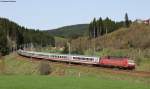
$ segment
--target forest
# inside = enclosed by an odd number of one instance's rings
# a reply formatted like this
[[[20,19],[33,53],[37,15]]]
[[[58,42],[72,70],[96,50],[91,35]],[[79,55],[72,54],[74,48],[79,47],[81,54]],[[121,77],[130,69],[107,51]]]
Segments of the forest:
[[[16,51],[14,50],[21,49],[31,47],[32,44],[35,47],[40,47],[38,46],[43,47],[49,45],[54,46],[55,42],[54,38],[52,36],[45,32],[34,29],[29,29],[25,27],[21,26],[16,23],[11,21],[8,19],[4,18],[0,18],[0,55],[5,55],[10,53],[8,52]]]
[[[128,15],[126,12],[125,17],[124,19],[126,20],[118,22],[114,21],[107,17],[106,19],[102,19],[102,17],[101,17],[97,20],[95,17],[93,20],[89,25],[89,31],[88,34],[89,32],[89,37],[92,38],[96,38],[100,36],[102,36],[108,33],[110,33],[119,29],[120,28],[125,27],[129,27],[132,22],[133,21],[129,20]]]

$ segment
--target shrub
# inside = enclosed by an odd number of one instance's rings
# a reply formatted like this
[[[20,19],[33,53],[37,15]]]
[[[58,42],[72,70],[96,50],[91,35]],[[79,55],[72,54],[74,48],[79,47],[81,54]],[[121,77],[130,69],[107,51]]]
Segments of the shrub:
[[[39,68],[39,71],[41,75],[49,75],[52,71],[51,67],[50,66],[48,61],[41,61]]]

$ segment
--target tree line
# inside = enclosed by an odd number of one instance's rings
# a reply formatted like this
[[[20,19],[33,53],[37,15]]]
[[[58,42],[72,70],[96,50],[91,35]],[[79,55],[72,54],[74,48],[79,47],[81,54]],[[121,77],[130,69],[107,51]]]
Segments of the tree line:
[[[5,18],[0,18],[0,55],[4,55],[9,53],[10,52],[14,50],[26,48],[31,46],[31,44],[35,46],[33,47],[37,47],[39,46],[43,47],[49,45],[50,45],[54,46],[55,42],[54,38],[51,36],[46,32],[41,31],[33,29],[29,29],[19,25],[16,23],[9,20]]]
[[[94,18],[93,20],[89,25],[89,37],[91,38],[95,38],[100,36],[104,36],[103,35],[114,31],[122,27],[130,27],[128,26],[132,23],[131,22],[128,17],[128,15],[126,12],[125,17],[125,21],[116,22],[107,17],[106,19],[102,19],[101,17],[98,19]]]

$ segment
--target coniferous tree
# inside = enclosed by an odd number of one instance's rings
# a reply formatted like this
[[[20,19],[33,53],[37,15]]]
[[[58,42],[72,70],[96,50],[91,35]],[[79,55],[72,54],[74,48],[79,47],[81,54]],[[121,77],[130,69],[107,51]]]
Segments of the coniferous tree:
[[[89,37],[91,40],[92,36],[92,28],[93,30],[92,23],[93,25],[92,21],[89,25]]]
[[[101,26],[99,21],[98,19],[96,23],[97,25],[97,38],[100,34],[99,35],[100,32],[100,28]]]
[[[5,31],[2,29],[0,29],[0,54],[3,56],[9,53],[9,48],[7,44],[7,37]]]
[[[99,21],[99,36],[102,36],[104,31],[104,27],[102,18],[100,16],[98,23]]]
[[[110,24],[111,22],[109,18],[107,17],[104,21],[104,29],[103,34],[107,34],[110,30]]]
[[[125,15],[125,27],[129,27],[130,22],[128,16],[127,12]]]
[[[123,21],[117,22],[113,21],[107,17],[104,21],[100,16],[99,20],[95,20],[97,19],[95,17],[93,20],[89,25],[89,37],[92,38],[96,38],[96,37],[105,35],[107,33],[113,32],[114,31],[118,29],[119,29],[119,28],[124,26],[124,22]],[[130,24],[130,21],[129,22]]]
[[[97,36],[97,23],[96,18],[94,18],[93,23],[93,38],[96,38]]]
[[[65,44],[64,49],[62,53],[67,54],[69,53],[69,49],[67,44]]]

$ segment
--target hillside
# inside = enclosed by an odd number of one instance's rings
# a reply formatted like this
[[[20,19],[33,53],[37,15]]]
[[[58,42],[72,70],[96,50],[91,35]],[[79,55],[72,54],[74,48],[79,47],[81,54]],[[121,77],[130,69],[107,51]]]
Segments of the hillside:
[[[72,40],[71,45],[71,51],[77,53],[82,52],[82,54],[91,55],[108,56],[106,55],[117,56],[127,56],[136,61],[137,65],[142,65],[146,67],[142,67],[143,69],[150,70],[149,68],[150,64],[149,65],[150,53],[150,27],[149,25],[139,24],[133,24],[128,28],[122,28],[118,30],[100,37],[96,38],[98,39],[93,39],[91,40],[86,37],[82,37],[74,40]],[[144,65],[142,63],[143,61]],[[95,52],[94,50],[95,48]]]
[[[92,37],[96,36],[96,37],[101,35],[101,36],[105,34],[107,30],[107,33],[110,33],[124,26],[124,21],[120,21],[118,22],[114,21],[107,17],[108,18],[103,19],[101,18],[97,19],[95,18],[88,24],[81,24],[66,26],[56,29],[48,30],[48,31],[51,35],[56,36],[68,38],[76,38],[84,36],[89,36],[89,34],[91,38]],[[131,23],[130,21],[129,23]]]
[[[92,48],[94,47],[94,43],[97,50],[99,50],[103,48],[108,48],[123,49],[134,48],[138,48],[143,49],[150,48],[150,26],[141,24],[133,24],[128,28],[122,28],[113,32],[97,38],[98,39],[94,39],[90,40],[88,38],[84,37],[77,39],[72,41],[72,45],[73,47],[77,47],[77,48],[81,46],[81,48],[86,49],[88,49],[90,45],[91,49]],[[86,45],[89,44],[88,46]],[[92,42],[89,42],[90,41]]]
[[[88,34],[88,24],[78,24],[76,25],[66,26],[56,29],[48,30],[49,33],[54,36],[64,37],[69,38],[67,37],[78,36],[83,36]]]
[[[20,48],[26,47],[26,48],[30,46],[31,46],[31,42],[34,46],[34,47],[39,46],[37,47],[41,46],[52,45],[54,44],[54,38],[47,33],[37,30],[33,29],[28,29],[22,26],[21,26],[14,22],[6,18],[0,18],[0,56],[1,54],[3,55],[7,54],[12,51]]]
[[[102,37],[100,37],[96,40],[98,40],[97,46],[105,47],[120,48],[118,49],[127,48],[138,48],[143,49],[150,48],[150,27],[149,25],[139,24],[133,24],[128,28],[122,28],[114,32],[109,34]]]

